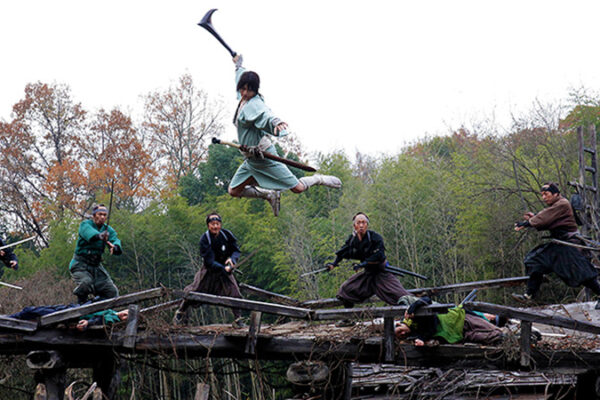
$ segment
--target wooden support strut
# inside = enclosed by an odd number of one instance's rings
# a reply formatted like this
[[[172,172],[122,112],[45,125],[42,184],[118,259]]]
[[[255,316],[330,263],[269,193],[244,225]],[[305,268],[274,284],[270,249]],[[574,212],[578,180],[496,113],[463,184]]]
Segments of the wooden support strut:
[[[384,337],[383,341],[384,347],[384,362],[393,362],[395,357],[395,347],[394,349],[395,340],[394,317],[384,317]]]
[[[403,316],[408,308],[407,306],[389,306],[385,307],[377,307],[355,308],[342,309],[320,310],[314,311],[314,320],[320,320],[357,319],[384,317],[382,318]],[[454,304],[434,304],[421,307],[416,311],[415,315],[432,315],[437,313],[444,312],[449,308],[454,307]]]
[[[247,341],[246,342],[245,353],[249,355],[255,355],[258,336],[258,334],[260,331],[261,323],[261,319],[262,313],[258,311],[252,311],[250,318],[250,322]]]
[[[138,323],[139,319],[139,305],[135,304],[131,304],[128,309],[128,316],[123,343],[123,347],[131,349],[135,348],[135,344],[136,340]]]
[[[532,323],[527,321],[522,321],[521,324],[520,348],[521,352],[520,359],[520,365],[523,367],[529,367],[531,362],[531,341]]]

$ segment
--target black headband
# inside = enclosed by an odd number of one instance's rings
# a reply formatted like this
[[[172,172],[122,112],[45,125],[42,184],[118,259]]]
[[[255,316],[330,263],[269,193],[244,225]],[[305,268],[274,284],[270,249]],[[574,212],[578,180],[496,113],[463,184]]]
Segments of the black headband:
[[[220,216],[216,215],[212,214],[214,215],[211,215],[207,216],[206,221],[207,226],[210,222],[211,222],[215,221],[222,222],[222,220]]]
[[[555,184],[551,183],[552,184],[547,184],[543,185],[540,191],[542,192],[547,191],[553,194],[560,193],[560,191],[558,187]]]

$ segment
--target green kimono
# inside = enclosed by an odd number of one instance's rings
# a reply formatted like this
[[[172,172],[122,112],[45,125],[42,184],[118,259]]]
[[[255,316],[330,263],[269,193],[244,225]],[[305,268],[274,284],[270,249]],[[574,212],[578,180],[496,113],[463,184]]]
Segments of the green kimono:
[[[91,220],[84,220],[79,227],[79,236],[73,258],[69,266],[70,273],[74,281],[77,285],[73,292],[77,296],[80,303],[87,301],[90,294],[104,298],[110,298],[118,296],[118,290],[108,273],[101,263],[102,255],[106,245],[103,241],[97,238],[98,234],[105,231],[109,231],[109,241],[116,247],[112,254],[119,255],[122,253],[121,242],[118,238],[115,230],[111,227],[105,224],[99,227]]]
[[[295,187],[299,181],[284,164],[268,159],[247,158],[239,167],[231,181],[230,186],[234,188],[240,185],[249,178],[253,177],[261,188],[276,190],[286,190]],[[274,122],[279,121],[266,105],[261,95],[257,94],[238,110],[234,121],[238,132],[238,142],[243,145],[252,146],[257,146],[263,137],[269,134],[274,136]],[[239,67],[236,72],[236,84],[245,70],[245,69]],[[278,156],[275,146],[271,145],[265,150]]]

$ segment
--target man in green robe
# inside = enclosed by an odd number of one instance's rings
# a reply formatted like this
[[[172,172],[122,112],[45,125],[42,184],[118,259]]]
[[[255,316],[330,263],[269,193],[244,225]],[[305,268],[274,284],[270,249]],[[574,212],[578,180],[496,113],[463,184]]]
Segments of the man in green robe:
[[[236,65],[236,79],[239,102],[233,121],[237,128],[239,144],[249,147],[250,151],[243,153],[246,159],[238,169],[231,181],[228,192],[231,196],[238,197],[260,198],[269,201],[275,216],[279,214],[280,191],[289,189],[296,193],[300,193],[315,185],[323,185],[334,188],[341,188],[341,181],[337,177],[316,174],[298,179],[292,174],[285,164],[265,158],[261,155],[266,152],[277,155],[276,150],[267,135],[282,137],[287,135],[287,124],[276,117],[264,102],[263,96],[259,94],[260,78],[255,72],[245,70],[242,66],[242,55],[237,55],[233,60]]]
[[[101,264],[103,251],[107,245],[111,255],[118,255],[122,254],[121,242],[118,238],[115,230],[106,224],[108,209],[101,203],[93,208],[92,218],[84,221],[79,225],[78,238],[74,255],[69,267],[70,273],[77,286],[73,292],[77,296],[79,304],[88,301],[89,294],[104,299],[118,297],[118,290],[107,271]]]

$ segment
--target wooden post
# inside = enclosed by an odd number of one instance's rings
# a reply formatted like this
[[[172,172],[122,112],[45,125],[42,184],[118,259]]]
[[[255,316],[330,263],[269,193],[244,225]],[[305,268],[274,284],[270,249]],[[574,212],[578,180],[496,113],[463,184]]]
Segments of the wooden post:
[[[351,362],[346,362],[344,366],[345,372],[344,390],[343,395],[343,400],[351,400],[352,396],[352,386],[353,370],[353,366]]]
[[[131,349],[135,348],[136,337],[139,318],[138,319],[140,307],[136,304],[131,304],[128,309],[128,315],[127,324],[124,337],[123,346]]]
[[[394,349],[395,342],[394,317],[384,317],[384,337],[383,341],[384,347],[384,362],[393,362],[395,357],[395,347]]]
[[[198,384],[197,382],[196,392],[194,398],[194,400],[207,400],[209,399],[210,391],[210,386],[207,384],[199,382]]]
[[[115,358],[111,352],[105,356],[100,358],[97,363],[93,367],[93,372],[92,377],[93,381],[97,382],[98,386],[106,397],[111,400],[115,397],[117,390],[121,380],[121,376],[119,368],[121,362],[119,358]]]
[[[530,367],[531,357],[531,339],[532,323],[527,321],[521,321],[520,351],[521,349],[520,365],[523,367]]]
[[[41,390],[41,383],[45,388],[46,392],[45,397],[41,397],[45,400],[62,400],[64,395],[66,376],[66,370],[65,366],[60,368],[44,369],[37,370],[34,376],[36,381]]]
[[[255,355],[257,339],[258,334],[260,330],[262,313],[258,311],[252,311],[250,318],[250,323],[249,328],[248,337],[246,342],[245,353],[251,355]]]

